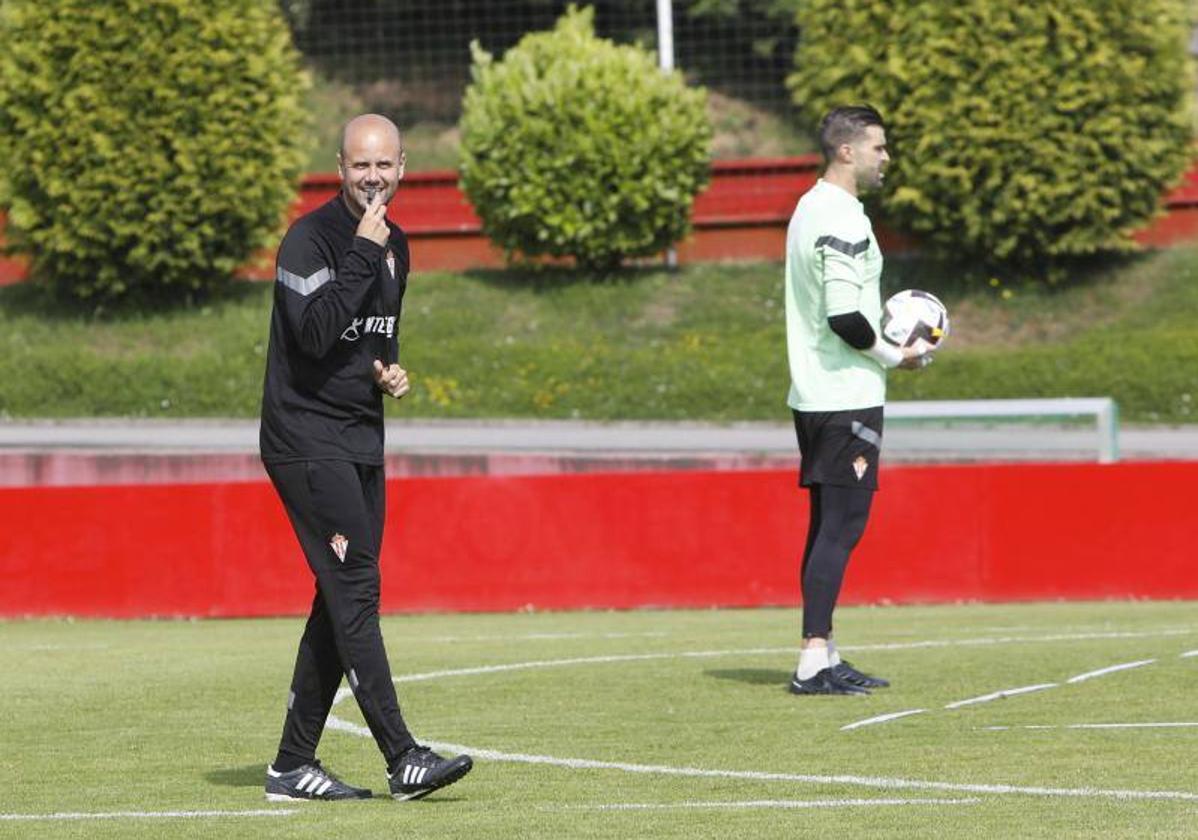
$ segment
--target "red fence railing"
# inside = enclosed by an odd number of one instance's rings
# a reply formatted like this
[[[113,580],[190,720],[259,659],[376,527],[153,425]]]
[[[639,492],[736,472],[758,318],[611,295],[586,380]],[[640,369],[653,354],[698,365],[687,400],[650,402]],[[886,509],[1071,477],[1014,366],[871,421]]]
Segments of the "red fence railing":
[[[786,227],[797,200],[818,177],[820,158],[813,156],[714,162],[710,186],[695,200],[692,235],[677,248],[680,262],[780,260],[783,254]],[[415,272],[502,266],[502,254],[482,235],[481,222],[459,188],[456,171],[447,170],[409,174],[402,183],[390,214],[409,234]],[[1164,199],[1165,212],[1134,237],[1144,245],[1161,247],[1198,239],[1198,162]],[[293,218],[323,203],[338,191],[337,175],[315,174],[305,177],[291,211]],[[24,261],[0,256],[0,285],[17,282],[25,276]],[[894,254],[913,247],[909,241],[880,225],[876,228],[884,250]],[[272,276],[270,255],[245,268],[243,275],[260,279]],[[0,233],[4,220],[0,213]]]

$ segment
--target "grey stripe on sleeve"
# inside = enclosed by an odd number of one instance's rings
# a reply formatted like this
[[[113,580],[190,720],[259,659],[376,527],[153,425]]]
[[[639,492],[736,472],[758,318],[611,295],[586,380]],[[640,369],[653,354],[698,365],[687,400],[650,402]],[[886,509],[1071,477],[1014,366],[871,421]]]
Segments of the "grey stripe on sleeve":
[[[868,250],[869,244],[868,238],[855,243],[850,243],[840,239],[827,235],[818,238],[815,244],[816,249],[825,245],[831,248],[845,254],[850,257],[854,257]]]
[[[323,267],[307,277],[301,277],[281,267],[277,267],[277,281],[283,284],[288,288],[304,296],[309,295],[321,286],[333,279],[334,273],[327,267]]]
[[[858,438],[880,449],[882,440],[881,434],[869,427],[858,421],[852,421],[851,428],[852,434]]]

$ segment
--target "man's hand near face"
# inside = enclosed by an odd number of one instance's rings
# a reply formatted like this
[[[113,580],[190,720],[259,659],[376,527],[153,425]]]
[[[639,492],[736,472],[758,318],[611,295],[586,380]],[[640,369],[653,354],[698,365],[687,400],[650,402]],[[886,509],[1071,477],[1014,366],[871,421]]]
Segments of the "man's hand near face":
[[[382,193],[380,190],[367,206],[356,229],[356,235],[370,240],[381,246],[386,246],[390,235],[390,231],[386,223],[386,206],[382,200]]]

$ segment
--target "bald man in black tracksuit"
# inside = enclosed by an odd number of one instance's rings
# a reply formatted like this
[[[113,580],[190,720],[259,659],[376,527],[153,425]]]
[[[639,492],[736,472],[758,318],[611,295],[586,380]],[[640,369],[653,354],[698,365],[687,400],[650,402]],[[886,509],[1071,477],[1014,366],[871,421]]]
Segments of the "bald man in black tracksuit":
[[[398,326],[409,267],[409,250],[404,232],[386,218],[386,206],[402,177],[404,160],[398,129],[386,118],[365,114],[347,123],[338,160],[342,184],[338,196],[293,223],[278,252],[260,434],[261,457],[290,519],[316,582],[316,592],[297,656],[278,754],[266,773],[266,797],[271,800],[368,798],[372,792],[343,783],[316,760],[316,749],[342,677],[346,678],[387,765],[390,792],[396,799],[416,799],[462,778],[472,767],[469,755],[447,759],[414,742],[401,714],[379,626],[380,554],[385,510],[383,394],[400,399],[409,389],[407,374],[398,364]]]

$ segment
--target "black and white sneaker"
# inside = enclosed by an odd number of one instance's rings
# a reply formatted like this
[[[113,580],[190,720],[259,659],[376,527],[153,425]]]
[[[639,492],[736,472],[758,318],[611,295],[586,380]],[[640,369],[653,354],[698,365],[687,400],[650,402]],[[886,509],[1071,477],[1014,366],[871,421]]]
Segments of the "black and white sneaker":
[[[833,668],[824,668],[809,678],[804,680],[798,677],[797,672],[793,675],[789,685],[789,690],[792,694],[801,695],[866,695],[871,694],[866,688],[850,684],[837,678]]]
[[[838,664],[831,668],[832,673],[839,681],[868,689],[889,687],[890,684],[888,680],[865,673],[858,670],[845,660],[841,660]]]
[[[429,748],[417,745],[402,755],[394,772],[388,772],[391,795],[398,800],[411,800],[418,799],[455,782],[467,774],[472,768],[472,758],[468,755],[460,755],[450,759],[442,757]]]
[[[372,797],[372,793],[369,789],[357,788],[346,784],[321,766],[318,759],[292,771],[281,773],[268,766],[266,771],[265,790],[265,800],[276,802],[287,801],[368,799]]]

